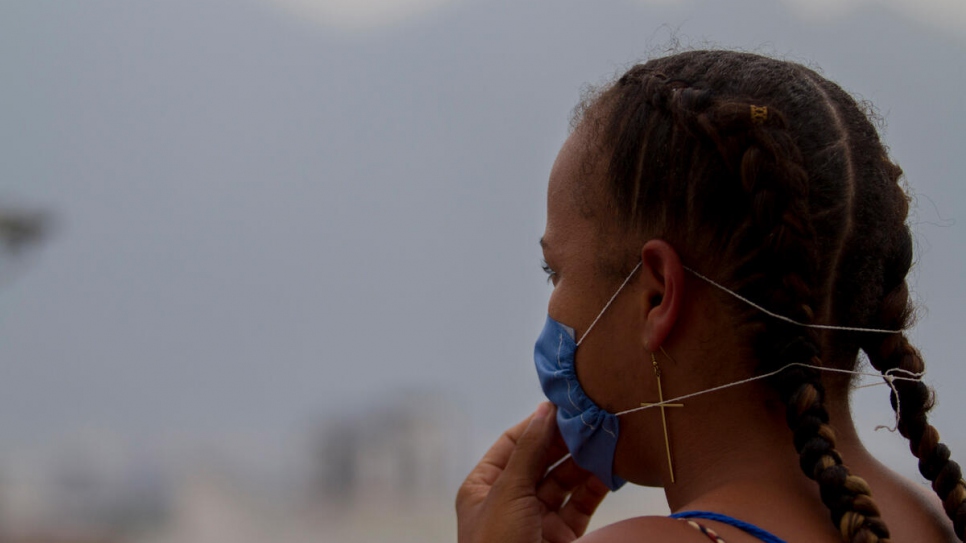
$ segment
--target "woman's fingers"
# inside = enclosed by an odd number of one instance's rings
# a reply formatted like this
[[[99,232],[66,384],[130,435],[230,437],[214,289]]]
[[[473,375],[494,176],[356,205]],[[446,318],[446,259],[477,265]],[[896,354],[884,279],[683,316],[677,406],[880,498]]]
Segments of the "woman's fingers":
[[[535,497],[536,483],[546,469],[546,456],[554,437],[553,410],[548,404],[541,404],[533,415],[506,431],[487,452],[460,487],[456,499],[458,539],[461,543],[500,542],[524,542],[541,541],[540,529],[543,508]]]
[[[462,543],[470,543],[483,541],[520,542],[542,541],[556,543],[571,542],[586,530],[591,515],[608,491],[605,485],[568,458],[548,471],[548,467],[566,455],[566,446],[556,426],[555,410],[551,404],[545,403],[539,406],[533,415],[506,431],[487,452],[462,485],[457,496],[458,539]]]
[[[586,530],[590,520],[596,509],[610,491],[606,486],[589,472],[579,467],[571,457],[549,472],[537,490],[537,497],[544,506],[549,514],[544,521],[544,531],[548,541],[569,541],[576,537],[580,537]]]
[[[487,492],[496,482],[505,469],[521,437],[527,429],[537,412],[535,412],[503,433],[484,455],[465,480],[458,497],[479,492]],[[556,428],[553,408],[547,401],[537,409],[549,409],[547,416],[551,420],[545,421],[551,424],[549,431],[551,438],[549,449],[544,456],[544,468],[555,463],[568,454],[566,445]]]
[[[555,511],[559,509],[570,494],[578,485],[586,481],[592,475],[578,466],[572,458],[568,458],[549,472],[537,489],[537,498],[546,506],[549,511]]]
[[[467,483],[477,484],[491,487],[505,468],[514,450],[516,443],[529,425],[535,414],[531,415],[504,432],[490,448],[467,478]]]
[[[555,425],[554,410],[551,404],[545,402],[538,407],[522,434],[515,441],[515,445],[507,461],[501,481],[505,485],[523,490],[526,494],[535,495],[536,487],[546,470],[549,450],[554,437]]]
[[[559,510],[548,511],[544,513],[542,524],[544,543],[563,543],[572,542],[584,534],[597,507],[607,495],[610,490],[594,476],[587,476],[584,481],[575,487],[568,500]]]
[[[565,459],[548,472],[547,468],[566,456],[567,448],[556,426],[555,410],[552,404],[544,403],[539,406],[534,414],[505,432],[488,451],[463,483],[457,495],[458,540],[462,543],[491,542],[535,542],[568,543],[585,531],[591,514],[607,492],[607,488],[589,473],[579,468],[572,459]]]
[[[556,418],[554,421],[553,436],[547,456],[547,465],[551,466],[560,461],[568,455],[569,455],[569,451],[561,435],[556,426]]]
[[[597,508],[609,492],[608,486],[592,475],[576,488],[571,495],[569,501],[559,510],[559,515],[562,520],[578,538],[582,536],[586,530],[590,520]]]

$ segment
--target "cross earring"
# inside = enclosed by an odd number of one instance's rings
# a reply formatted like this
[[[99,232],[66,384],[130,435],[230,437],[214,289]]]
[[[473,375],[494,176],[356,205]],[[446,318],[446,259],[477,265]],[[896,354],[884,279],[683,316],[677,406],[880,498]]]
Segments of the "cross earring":
[[[671,455],[667,425],[665,408],[670,407],[683,407],[683,403],[676,403],[664,404],[663,393],[661,379],[661,372],[655,356],[653,352],[651,352],[652,363],[657,382],[658,390],[658,402],[654,403],[641,403],[641,407],[656,406],[660,408],[667,454],[667,460],[671,483],[675,483],[674,473]]]

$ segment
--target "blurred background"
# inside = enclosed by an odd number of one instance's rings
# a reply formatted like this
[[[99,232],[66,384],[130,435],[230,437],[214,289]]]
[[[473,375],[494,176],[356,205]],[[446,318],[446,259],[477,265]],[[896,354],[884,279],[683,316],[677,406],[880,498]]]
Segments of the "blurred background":
[[[502,430],[527,415],[542,398],[532,365],[532,345],[543,323],[549,290],[539,267],[546,178],[584,85],[605,81],[637,60],[680,47],[719,46],[761,52],[819,66],[827,76],[878,107],[893,156],[904,168],[913,195],[918,264],[912,281],[923,310],[913,336],[924,352],[940,403],[932,419],[961,461],[966,460],[966,427],[962,425],[966,303],[966,185],[966,5],[960,0],[542,0],[0,0],[0,543],[161,542],[454,541],[452,501],[461,478]],[[920,482],[914,460],[900,436],[872,429],[892,421],[885,388],[858,390],[855,415],[870,447],[887,463]],[[667,511],[660,490],[626,489],[608,499],[596,522]]]

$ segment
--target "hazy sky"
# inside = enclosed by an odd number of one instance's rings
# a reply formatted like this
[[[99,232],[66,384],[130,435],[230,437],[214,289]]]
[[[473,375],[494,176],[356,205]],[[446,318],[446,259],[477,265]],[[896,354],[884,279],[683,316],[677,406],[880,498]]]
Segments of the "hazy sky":
[[[47,209],[58,218],[54,236],[18,265],[0,268],[13,276],[0,284],[0,451],[53,440],[83,428],[107,429],[134,441],[164,435],[281,434],[299,431],[322,416],[363,410],[405,390],[445,389],[480,428],[502,428],[528,412],[542,398],[532,365],[532,345],[543,323],[549,291],[538,265],[546,178],[582,88],[670,45],[672,34],[685,45],[713,44],[765,52],[820,66],[830,78],[875,103],[887,121],[886,138],[917,196],[918,267],[912,282],[926,310],[914,335],[924,354],[941,403],[933,420],[948,440],[966,445],[966,427],[962,427],[966,305],[966,185],[966,5],[961,1],[644,1],[253,0],[6,0],[0,3],[0,196],[2,203]],[[890,421],[886,390],[862,391],[858,417],[867,428]]]

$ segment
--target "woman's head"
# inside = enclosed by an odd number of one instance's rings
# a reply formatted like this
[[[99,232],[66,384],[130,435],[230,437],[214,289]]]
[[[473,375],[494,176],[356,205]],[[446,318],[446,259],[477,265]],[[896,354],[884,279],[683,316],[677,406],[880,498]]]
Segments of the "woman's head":
[[[800,322],[889,329],[906,328],[911,313],[905,277],[912,263],[912,240],[905,222],[909,202],[898,182],[902,171],[890,161],[875,129],[857,103],[839,87],[803,66],[754,55],[722,51],[695,51],[658,59],[634,67],[585,103],[575,121],[575,129],[553,172],[568,182],[551,181],[548,235],[577,224],[578,237],[556,234],[553,239],[582,245],[567,262],[581,262],[585,296],[550,302],[575,313],[589,314],[641,259],[647,240],[662,239],[681,262],[770,310]],[[822,496],[846,540],[889,536],[865,483],[842,465],[824,403],[826,387],[817,371],[801,368],[785,371],[771,382],[783,402],[804,473],[821,485]],[[860,347],[880,371],[898,368],[919,372],[923,361],[903,335],[816,331],[779,321],[721,295],[728,325],[753,356],[759,374],[796,362],[853,369]],[[966,527],[965,491],[957,467],[925,418],[932,401],[929,391],[922,383],[899,383],[900,431],[909,439],[924,474],[935,483],[961,538]],[[846,396],[848,381],[824,378],[830,394]],[[569,202],[569,215],[561,219],[562,202]]]
[[[884,295],[902,282],[911,262],[911,241],[904,223],[908,202],[897,181],[901,171],[889,161],[874,129],[856,103],[838,87],[802,66],[753,55],[721,51],[696,51],[659,59],[634,67],[584,105],[575,125],[594,149],[584,157],[604,172],[603,187],[586,187],[602,192],[611,208],[600,216],[603,222],[613,221],[631,235],[664,239],[673,244],[684,262],[756,300],[793,303],[791,318],[857,326],[872,324]],[[854,361],[859,338],[838,338],[834,345],[851,344],[850,352],[841,353],[846,365]]]

